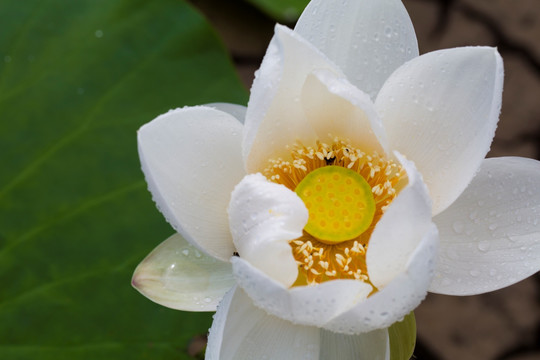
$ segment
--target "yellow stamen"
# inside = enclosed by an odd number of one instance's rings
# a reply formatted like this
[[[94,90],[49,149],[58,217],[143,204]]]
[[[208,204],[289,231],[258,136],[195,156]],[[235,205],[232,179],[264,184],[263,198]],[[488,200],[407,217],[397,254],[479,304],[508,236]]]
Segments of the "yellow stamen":
[[[289,159],[273,159],[263,174],[270,180],[283,185],[296,192],[305,203],[310,215],[308,223],[304,229],[303,236],[290,242],[293,253],[299,267],[299,275],[294,286],[314,284],[335,279],[355,279],[369,283],[365,257],[369,244],[369,239],[374,228],[386,209],[399,192],[408,183],[405,171],[396,163],[376,153],[367,154],[343,141],[337,139],[330,145],[319,142],[313,148],[299,144],[293,147]],[[359,209],[347,206],[347,214],[335,210],[345,210],[343,206],[350,191],[355,189],[364,192],[360,202],[367,208],[373,204],[373,210]],[[325,188],[320,188],[322,201],[317,201],[317,179],[322,177],[326,182]],[[348,223],[348,216],[358,210],[364,217]],[[337,231],[326,231],[337,223]],[[320,224],[321,219],[326,221],[326,228]],[[335,174],[339,174],[339,179],[332,179]],[[329,198],[339,200],[338,205]],[[347,179],[351,180],[351,184],[347,184]],[[306,194],[309,189],[312,194]],[[333,183],[329,188],[328,183]]]

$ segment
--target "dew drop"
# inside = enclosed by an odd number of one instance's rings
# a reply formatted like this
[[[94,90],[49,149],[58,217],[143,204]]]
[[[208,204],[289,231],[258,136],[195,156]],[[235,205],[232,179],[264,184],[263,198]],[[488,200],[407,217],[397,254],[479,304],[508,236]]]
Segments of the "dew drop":
[[[99,29],[94,32],[96,33],[94,33],[96,38],[102,38],[103,36],[103,31]]]
[[[485,240],[478,242],[478,250],[482,251],[483,252],[487,252],[490,248],[491,245],[489,241]]]
[[[457,221],[453,223],[453,229],[456,234],[460,234],[463,233],[464,229],[464,224],[462,222],[458,221]]]
[[[480,271],[476,270],[472,270],[469,272],[472,277],[478,277],[480,275]]]
[[[182,254],[185,256],[189,256],[189,250],[188,249],[184,249],[183,251],[182,249]]]
[[[386,26],[384,32],[386,36],[386,37],[391,38],[392,36],[392,28],[390,26]]]

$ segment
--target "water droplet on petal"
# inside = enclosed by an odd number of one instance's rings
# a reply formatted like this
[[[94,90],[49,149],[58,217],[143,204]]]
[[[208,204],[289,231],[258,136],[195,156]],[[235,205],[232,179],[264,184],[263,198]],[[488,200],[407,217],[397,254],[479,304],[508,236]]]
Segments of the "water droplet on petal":
[[[457,221],[453,223],[453,229],[456,234],[461,234],[464,230],[464,224],[462,222],[458,221]]]
[[[490,248],[491,245],[489,241],[485,240],[478,242],[478,250],[482,251],[483,252],[487,252]]]

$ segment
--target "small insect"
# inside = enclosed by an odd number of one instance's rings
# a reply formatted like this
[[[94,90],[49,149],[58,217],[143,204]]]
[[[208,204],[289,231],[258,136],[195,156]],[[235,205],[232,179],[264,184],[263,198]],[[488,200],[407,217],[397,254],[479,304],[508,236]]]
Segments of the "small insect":
[[[336,159],[336,158],[337,157],[333,156],[329,158],[325,158],[326,164],[328,165],[332,165]]]
[[[234,253],[233,251],[233,256],[238,257],[240,257],[239,253],[235,251]]]

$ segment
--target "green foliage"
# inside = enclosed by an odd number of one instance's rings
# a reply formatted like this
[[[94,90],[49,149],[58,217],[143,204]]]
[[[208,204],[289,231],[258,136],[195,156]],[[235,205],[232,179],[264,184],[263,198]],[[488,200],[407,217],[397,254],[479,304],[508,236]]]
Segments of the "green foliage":
[[[136,130],[144,123],[173,107],[220,101],[245,103],[247,97],[221,44],[203,18],[182,0],[143,1],[139,0],[3,0],[0,4],[2,27],[0,36],[0,226],[0,359],[187,359],[186,347],[194,334],[206,334],[212,315],[183,313],[163,308],[145,299],[130,286],[131,274],[138,262],[160,242],[173,232],[156,209],[146,188],[137,158]]]
[[[304,8],[306,7],[310,0],[246,0],[254,5],[260,9],[274,19],[281,22],[286,22],[288,23],[296,21],[299,17]]]
[[[416,340],[416,324],[414,314],[412,311],[410,314],[405,317],[403,321],[394,323],[389,329],[391,360],[409,360],[412,356],[414,351]]]

